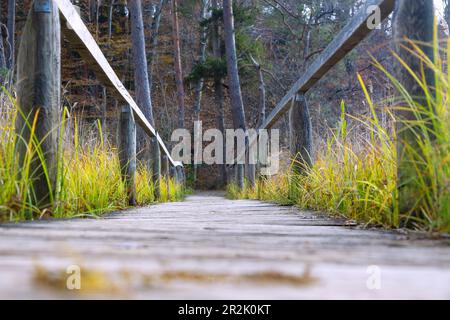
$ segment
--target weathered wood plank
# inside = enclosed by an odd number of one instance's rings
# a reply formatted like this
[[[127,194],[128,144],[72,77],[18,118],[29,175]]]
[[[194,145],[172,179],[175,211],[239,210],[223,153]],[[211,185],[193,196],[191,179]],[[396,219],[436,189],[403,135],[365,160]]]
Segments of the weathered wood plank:
[[[149,137],[156,137],[161,148],[168,158],[172,165],[177,166],[183,165],[180,162],[174,161],[169,152],[162,139],[145,117],[139,107],[119,79],[94,39],[69,0],[54,0],[58,7],[61,13],[61,26],[63,34],[70,43],[70,46],[82,56],[86,63],[96,74],[98,78],[122,104],[130,105],[133,111],[136,123],[146,132]]]
[[[450,254],[449,240],[414,239],[414,235],[343,227],[343,221],[315,213],[251,200],[227,200],[217,194],[203,194],[188,197],[184,203],[168,203],[111,214],[102,219],[53,220],[0,225],[0,298],[62,298],[68,295],[72,298],[87,298],[84,288],[89,282],[83,276],[93,271],[107,275],[108,283],[113,282],[117,290],[112,291],[105,287],[99,287],[92,297],[137,298],[221,298],[226,299],[235,298],[335,298],[450,298],[450,290],[447,284],[450,279]],[[64,286],[65,281],[48,286],[35,278],[37,266],[41,266],[49,276],[66,275],[66,267],[73,264],[81,266],[82,292],[69,292]],[[368,265],[379,265],[382,273],[382,290],[369,291],[366,286]],[[315,281],[304,283],[291,280],[301,278],[307,265]],[[132,275],[133,282],[119,282],[124,274]],[[165,274],[165,281],[155,283],[148,280]],[[170,272],[186,276],[169,278]],[[275,277],[260,278],[261,272]],[[213,281],[201,281],[206,277],[218,278]],[[247,277],[259,279],[249,282]]]

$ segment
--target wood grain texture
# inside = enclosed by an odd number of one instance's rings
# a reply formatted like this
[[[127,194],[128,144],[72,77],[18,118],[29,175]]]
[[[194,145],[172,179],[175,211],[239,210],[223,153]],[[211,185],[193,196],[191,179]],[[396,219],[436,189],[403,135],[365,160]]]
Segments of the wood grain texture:
[[[185,202],[162,204],[110,214],[102,219],[53,220],[0,225],[0,298],[91,298],[214,299],[218,298],[233,299],[249,298],[258,299],[345,298],[450,298],[450,239],[433,240],[412,235],[344,226],[347,222],[316,213],[250,200],[226,200],[220,194],[201,193],[187,198]],[[75,264],[81,266],[82,288],[81,292],[71,292],[65,289],[64,283],[49,285],[36,280],[37,270],[44,270],[52,276],[59,275],[66,277],[66,267]],[[381,290],[369,290],[366,285],[368,277],[367,268],[372,265],[380,266],[381,274]],[[108,280],[94,292],[84,291],[89,282],[86,278],[94,273]],[[310,274],[305,277],[306,268]]]
[[[312,168],[314,156],[313,149],[312,126],[308,103],[304,94],[297,94],[295,98],[292,101],[289,113],[289,123],[290,155],[292,160],[292,170],[298,174],[304,173],[306,168]]]
[[[17,79],[16,83],[17,101],[20,111],[16,120],[16,131],[19,138],[17,144],[19,151],[21,164],[25,161],[30,152],[29,142],[31,138],[39,140],[41,156],[45,159],[45,167],[36,150],[36,145],[32,148],[34,153],[30,162],[30,171],[35,195],[34,204],[38,207],[45,208],[53,201],[52,196],[55,192],[58,161],[58,139],[61,121],[60,116],[61,96],[61,62],[60,25],[58,9],[51,3],[49,12],[35,12],[34,8],[30,9],[25,26],[22,33],[17,60]],[[36,122],[35,130],[32,129],[34,119]]]

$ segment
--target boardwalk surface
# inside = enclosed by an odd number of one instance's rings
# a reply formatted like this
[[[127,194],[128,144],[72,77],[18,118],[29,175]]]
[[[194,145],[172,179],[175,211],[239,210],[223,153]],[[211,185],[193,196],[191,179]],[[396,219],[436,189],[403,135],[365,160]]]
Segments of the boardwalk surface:
[[[319,298],[450,298],[450,240],[419,239],[405,234],[368,230],[346,226],[343,222],[293,208],[247,200],[237,201],[227,200],[217,194],[200,194],[189,196],[185,202],[158,205],[116,213],[101,219],[58,220],[0,225],[0,298],[88,298],[92,297],[169,299],[226,298],[236,299],[257,298],[288,299]],[[81,268],[81,290],[68,290],[66,284],[76,284],[77,266]]]

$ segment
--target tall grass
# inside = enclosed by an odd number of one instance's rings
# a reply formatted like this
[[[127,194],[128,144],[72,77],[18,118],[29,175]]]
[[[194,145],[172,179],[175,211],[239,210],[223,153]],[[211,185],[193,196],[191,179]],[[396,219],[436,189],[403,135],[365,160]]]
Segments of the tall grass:
[[[313,168],[303,167],[303,174],[293,174],[291,168],[273,178],[262,178],[254,188],[247,188],[241,191],[234,186],[229,186],[228,191],[229,196],[233,198],[249,198],[273,201],[283,204],[294,204],[300,207],[344,215],[348,218],[373,224],[394,225],[398,223],[398,218],[392,209],[393,200],[396,187],[396,155],[395,148],[388,134],[383,130],[373,130],[366,136],[356,136],[348,128],[348,121],[342,104],[343,111],[338,129],[332,131],[331,137],[326,140],[316,151],[316,160]],[[291,165],[304,166],[299,161]],[[368,125],[374,122],[366,119]]]
[[[0,135],[0,221],[14,221],[47,217],[63,218],[81,216],[97,216],[103,213],[127,207],[127,196],[124,183],[121,178],[120,164],[117,150],[104,140],[100,125],[97,126],[93,136],[98,138],[87,139],[78,135],[81,130],[78,120],[73,119],[73,128],[66,127],[67,121],[63,121],[61,127],[57,128],[60,132],[59,150],[56,189],[51,196],[53,206],[43,210],[34,205],[33,179],[35,178],[30,159],[39,151],[39,142],[32,136],[30,141],[26,141],[28,157],[20,164],[17,147],[22,138],[15,131],[15,121],[18,114],[12,97],[6,94],[1,96]],[[140,165],[137,171],[137,201],[139,205],[143,205],[157,202],[174,201],[180,200],[184,195],[184,188],[169,178],[162,180],[160,198],[156,198],[151,175],[146,166]],[[65,131],[70,133],[70,139],[62,139]],[[62,118],[68,118],[67,111]]]
[[[267,178],[260,181],[254,188],[239,190],[233,185],[228,187],[228,196],[234,198],[255,198],[298,205],[300,207],[330,212],[368,224],[389,227],[408,227],[421,230],[450,232],[450,125],[448,107],[450,100],[450,42],[449,38],[446,50],[439,50],[437,42],[434,43],[435,58],[433,62],[415,43],[409,43],[409,52],[422,60],[424,68],[420,74],[415,74],[400,57],[394,54],[399,62],[425,92],[426,102],[420,104],[385,67],[375,61],[375,65],[387,76],[401,95],[392,99],[394,106],[375,106],[361,77],[357,75],[370,109],[370,117],[355,117],[345,114],[345,107],[342,103],[342,113],[339,127],[333,131],[332,136],[316,150],[316,160],[313,168],[304,168],[305,173],[301,175],[292,174],[291,169],[273,178]],[[407,155],[410,168],[409,190],[413,190],[414,204],[409,210],[403,211],[399,208],[397,181],[397,143],[402,145]],[[395,123],[401,123],[402,130],[409,130],[415,142],[400,139]],[[362,124],[368,134],[362,135],[349,129],[349,118],[356,122]],[[425,68],[433,69],[435,76],[435,83],[433,87],[428,84],[424,72]],[[407,110],[415,115],[413,120],[406,120],[396,116],[396,110]],[[391,126],[384,125],[378,117],[381,109],[390,120]],[[446,63],[442,60],[443,55],[448,59]]]

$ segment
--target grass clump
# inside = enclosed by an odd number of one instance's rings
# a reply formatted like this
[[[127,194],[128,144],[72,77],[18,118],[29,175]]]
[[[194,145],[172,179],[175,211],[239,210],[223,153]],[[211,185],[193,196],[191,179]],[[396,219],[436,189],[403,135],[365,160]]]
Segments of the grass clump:
[[[421,74],[415,74],[399,56],[395,57],[404,68],[425,92],[426,100],[419,103],[407,91],[394,76],[387,71],[382,65],[375,61],[375,65],[387,76],[400,94],[389,101],[394,105],[388,105],[380,108],[375,106],[361,77],[358,77],[370,108],[370,116],[356,118],[345,114],[345,107],[342,103],[342,113],[339,127],[333,131],[330,138],[316,148],[315,163],[311,168],[303,168],[303,174],[294,174],[289,170],[274,177],[261,179],[255,187],[242,190],[233,185],[228,186],[227,192],[229,197],[259,199],[292,204],[305,208],[329,212],[372,225],[380,225],[391,228],[406,227],[426,231],[450,232],[450,125],[448,107],[450,98],[450,56],[447,52],[450,47],[450,38],[447,44],[447,49],[439,51],[437,43],[434,44],[435,56],[433,61],[416,45],[411,43],[410,53],[421,59],[424,69],[431,69],[435,75],[434,86],[428,84],[423,69]],[[409,168],[408,175],[410,179],[400,188],[409,188],[409,196],[414,202],[407,211],[399,207],[399,196],[404,198],[406,194],[399,195],[397,169],[401,161],[403,166],[406,160]],[[349,119],[363,127],[365,134],[353,131],[355,127],[350,128]],[[396,115],[406,110],[414,115],[413,119],[406,120]],[[405,134],[395,128],[409,131],[415,142],[401,139]],[[408,159],[398,158],[398,143]],[[381,111],[386,116],[388,125],[383,124],[379,117]],[[446,63],[442,60],[442,56],[447,57]]]
[[[114,147],[104,140],[101,126],[97,125],[93,130],[89,130],[84,125],[81,131],[77,120],[73,118],[73,125],[66,127],[68,120],[63,121],[60,131],[58,166],[55,191],[51,194],[52,205],[44,209],[36,206],[34,199],[33,180],[36,178],[30,161],[23,161],[20,166],[18,144],[24,140],[15,131],[15,124],[18,114],[12,97],[4,94],[1,96],[0,133],[0,221],[15,221],[37,219],[45,217],[66,218],[84,216],[97,216],[110,211],[127,207],[127,192],[121,176],[120,163],[117,151]],[[184,195],[184,187],[178,184],[171,178],[164,178],[161,183],[161,194],[158,199],[155,195],[155,190],[151,174],[146,166],[138,166],[136,179],[137,185],[137,199],[139,206],[157,202],[176,201],[181,200]],[[39,144],[32,136],[27,143],[29,158],[33,158],[34,152],[39,153]],[[80,131],[89,132],[80,138]],[[63,118],[70,118],[65,110]]]

